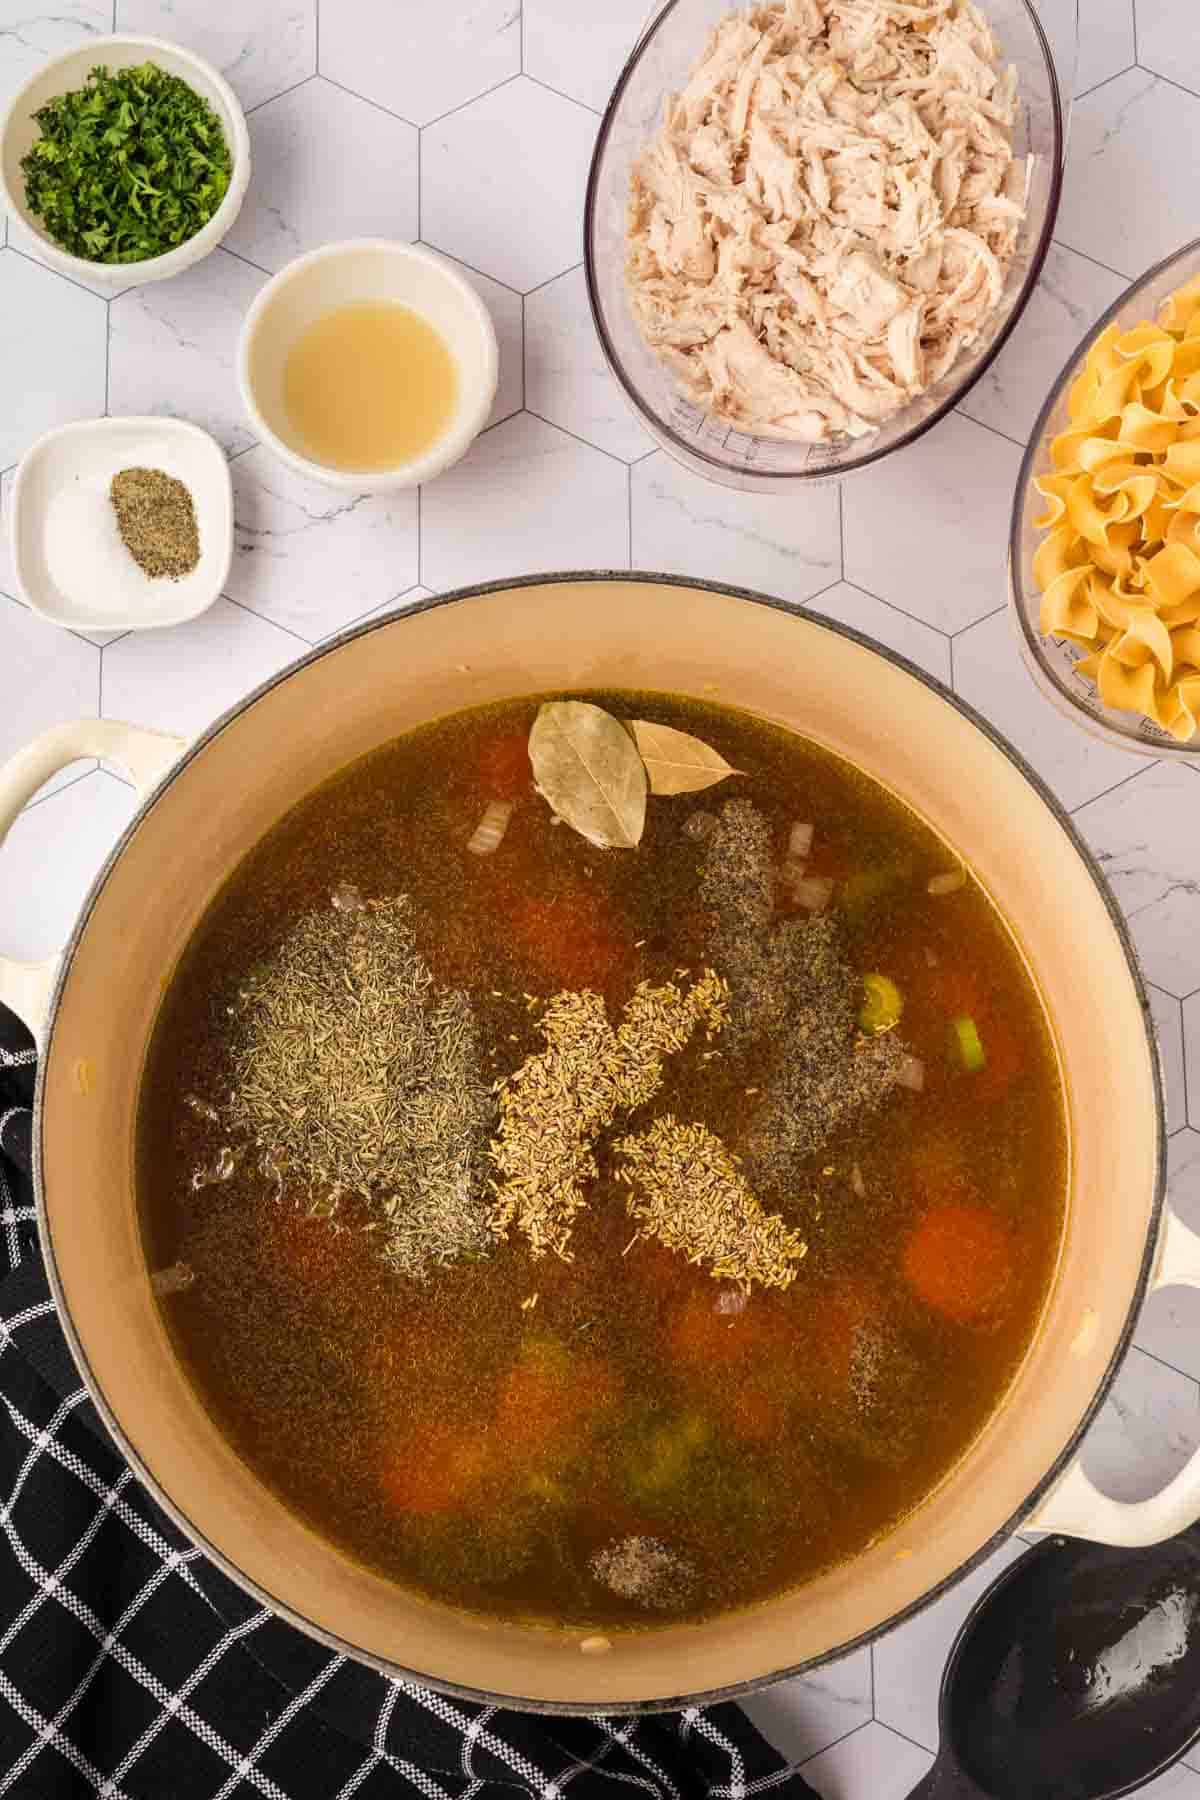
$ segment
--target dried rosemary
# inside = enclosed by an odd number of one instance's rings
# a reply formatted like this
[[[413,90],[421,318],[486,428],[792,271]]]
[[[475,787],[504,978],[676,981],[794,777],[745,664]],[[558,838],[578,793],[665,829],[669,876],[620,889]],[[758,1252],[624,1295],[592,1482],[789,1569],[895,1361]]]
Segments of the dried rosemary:
[[[431,1266],[485,1253],[490,1244],[484,1195],[486,1145],[496,1105],[480,1070],[481,1058],[474,1015],[465,994],[438,990],[415,942],[407,897],[362,903],[351,889],[338,888],[331,909],[302,918],[272,958],[246,982],[234,1007],[233,1082],[226,1120],[258,1145],[266,1171],[306,1192],[308,1211],[328,1218],[352,1194],[367,1204],[386,1259],[402,1274],[422,1280]]]
[[[807,1243],[776,1214],[765,1213],[722,1140],[701,1123],[683,1124],[669,1113],[651,1123],[644,1132],[620,1139],[614,1147],[628,1165],[620,1169],[617,1177],[632,1188],[627,1211],[642,1224],[643,1234],[655,1237],[668,1248],[708,1265],[714,1278],[734,1282],[746,1291],[754,1281],[768,1287],[786,1288],[795,1279],[797,1265],[807,1252]]]
[[[538,1027],[547,1049],[529,1056],[500,1087],[500,1128],[489,1153],[500,1178],[493,1181],[492,1231],[503,1237],[513,1223],[528,1239],[535,1258],[550,1250],[567,1260],[573,1216],[585,1205],[584,1183],[598,1175],[593,1140],[619,1115],[645,1103],[662,1085],[664,1057],[679,1051],[702,1023],[711,1038],[724,1022],[726,990],[722,980],[708,969],[685,993],[678,985],[641,983],[625,1007],[620,1027],[614,1032],[601,997],[592,991],[562,992],[549,1000]]]
[[[193,571],[200,557],[199,535],[191,493],[183,482],[158,469],[131,466],[116,473],[110,482],[110,495],[121,539],[147,577],[177,579]]]

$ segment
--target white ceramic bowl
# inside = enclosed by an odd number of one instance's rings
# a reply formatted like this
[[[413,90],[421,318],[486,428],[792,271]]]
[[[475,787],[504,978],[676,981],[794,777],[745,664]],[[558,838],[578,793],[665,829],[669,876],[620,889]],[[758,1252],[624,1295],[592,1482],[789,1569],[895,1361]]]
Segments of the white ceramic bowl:
[[[0,199],[21,232],[34,241],[41,259],[64,274],[114,288],[171,277],[199,261],[220,243],[238,216],[249,180],[251,163],[249,138],[243,111],[230,86],[211,64],[181,46],[150,36],[116,35],[95,37],[47,61],[17,92],[0,120]],[[34,114],[51,99],[83,87],[92,68],[102,66],[114,70],[152,61],[169,74],[179,77],[211,104],[222,126],[232,161],[230,181],[224,200],[209,222],[185,242],[157,257],[113,264],[77,257],[59,246],[25,205],[25,182],[20,163],[40,134]]]
[[[58,427],[32,444],[17,469],[10,508],[11,551],[18,590],[32,609],[55,624],[72,629],[121,631],[179,624],[200,614],[218,597],[227,580],[233,547],[233,502],[229,465],[221,448],[200,426],[168,417],[120,417],[80,421]],[[113,474],[129,466],[158,468],[184,482],[192,497],[200,539],[200,558],[194,570],[177,580],[146,577],[120,540],[108,490]]]
[[[445,259],[424,247],[386,239],[358,239],[327,245],[292,260],[261,290],[246,315],[239,342],[238,373],[243,402],[256,435],[296,472],[342,489],[383,491],[408,487],[429,480],[459,460],[485,424],[495,396],[498,376],[498,345],[491,317],[475,290]],[[411,308],[439,332],[455,358],[459,377],[457,406],[446,429],[427,452],[386,470],[355,471],[331,467],[306,456],[288,417],[284,399],[284,372],[288,354],[300,334],[331,308],[359,301],[397,302]]]

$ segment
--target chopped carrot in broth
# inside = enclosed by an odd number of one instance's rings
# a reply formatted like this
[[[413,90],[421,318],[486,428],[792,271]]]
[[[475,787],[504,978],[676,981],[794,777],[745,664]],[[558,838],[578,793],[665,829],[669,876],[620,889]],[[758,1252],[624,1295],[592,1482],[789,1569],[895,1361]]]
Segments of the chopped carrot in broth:
[[[916,1509],[988,1424],[1036,1331],[1060,1240],[1065,1194],[1064,1112],[1052,1034],[1007,928],[971,874],[960,886],[936,881],[959,866],[952,850],[877,785],[842,760],[739,712],[648,692],[591,697],[623,724],[650,720],[699,738],[738,772],[699,792],[649,795],[637,848],[601,849],[563,819],[536,787],[528,753],[537,700],[452,716],[351,765],[299,804],[244,861],[214,900],[166,993],[143,1080],[138,1124],[139,1198],[153,1268],[184,1263],[195,1279],[160,1301],[173,1341],[208,1409],[249,1464],[296,1511],[349,1555],[432,1599],[494,1617],[646,1631],[778,1594],[853,1556]],[[388,1025],[415,1084],[394,1089],[400,1062],[371,1063],[352,1008]],[[466,850],[488,807],[503,802],[506,823],[485,856]],[[270,986],[304,922],[312,927],[286,992]],[[329,1163],[305,1165],[295,1146],[329,1142]],[[504,1231],[496,1224],[499,1196],[522,1173]],[[350,1133],[329,1094],[362,1111]],[[535,1253],[553,1225],[565,1255]],[[541,1031],[553,995],[558,1048]]]
[[[920,1299],[935,1310],[962,1324],[992,1312],[1004,1299],[1013,1274],[1013,1252],[1006,1227],[984,1208],[951,1201],[925,1212],[906,1244],[903,1261],[905,1276]]]

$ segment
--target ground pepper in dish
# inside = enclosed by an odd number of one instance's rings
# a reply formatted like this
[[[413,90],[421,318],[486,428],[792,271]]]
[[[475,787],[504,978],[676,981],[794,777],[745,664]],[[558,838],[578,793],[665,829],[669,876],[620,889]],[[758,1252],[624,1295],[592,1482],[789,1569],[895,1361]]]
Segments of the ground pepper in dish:
[[[110,495],[121,539],[147,577],[177,579],[192,572],[199,560],[200,543],[192,496],[185,483],[159,469],[132,467],[118,471],[111,480]]]

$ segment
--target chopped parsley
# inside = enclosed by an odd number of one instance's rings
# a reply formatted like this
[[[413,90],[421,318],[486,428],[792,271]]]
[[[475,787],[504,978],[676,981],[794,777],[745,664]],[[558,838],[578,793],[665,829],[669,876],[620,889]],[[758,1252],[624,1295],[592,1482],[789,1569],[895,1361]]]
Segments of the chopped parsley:
[[[34,115],[43,133],[22,161],[27,205],[58,244],[74,255],[100,263],[121,264],[156,257],[187,241],[213,217],[228,190],[233,159],[214,108],[183,80],[148,62],[112,72],[94,67],[83,87],[52,99]]]

